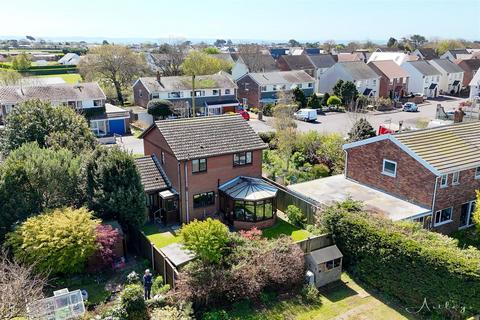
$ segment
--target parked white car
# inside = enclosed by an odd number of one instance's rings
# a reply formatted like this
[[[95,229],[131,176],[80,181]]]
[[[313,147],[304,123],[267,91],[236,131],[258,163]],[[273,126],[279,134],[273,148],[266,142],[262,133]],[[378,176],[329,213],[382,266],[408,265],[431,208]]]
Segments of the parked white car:
[[[317,120],[317,113],[316,109],[308,109],[304,108],[306,109],[301,109],[294,113],[294,117],[298,120],[313,122]]]

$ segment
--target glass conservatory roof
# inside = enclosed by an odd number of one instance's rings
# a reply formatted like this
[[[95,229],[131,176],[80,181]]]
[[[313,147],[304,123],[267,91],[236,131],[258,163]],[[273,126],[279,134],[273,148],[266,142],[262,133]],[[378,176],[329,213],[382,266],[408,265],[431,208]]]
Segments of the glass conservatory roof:
[[[227,182],[218,188],[225,193],[230,197],[236,200],[255,201],[275,197],[278,190],[277,188],[269,184],[262,179],[242,176],[239,176]]]

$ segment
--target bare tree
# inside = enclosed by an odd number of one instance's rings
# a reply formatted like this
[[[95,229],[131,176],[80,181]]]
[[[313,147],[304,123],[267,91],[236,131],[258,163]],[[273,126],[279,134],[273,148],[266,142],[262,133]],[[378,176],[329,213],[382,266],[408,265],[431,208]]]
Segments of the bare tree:
[[[13,319],[11,318],[26,316],[26,306],[30,303],[43,298],[44,296],[42,290],[46,283],[46,278],[33,272],[33,267],[18,264],[17,262],[9,259],[5,251],[0,251],[0,319]]]
[[[190,117],[190,112],[189,103],[186,101],[175,101],[177,102],[173,102],[172,110],[173,114],[180,118],[186,118]]]
[[[238,46],[238,55],[242,58],[249,68],[249,72],[265,72],[265,61],[262,56],[265,54],[263,52],[264,48],[257,44],[242,44]]]
[[[336,47],[336,42],[333,40],[328,40],[324,42],[322,46],[325,51],[330,52]]]
[[[182,74],[181,66],[186,56],[188,48],[184,42],[176,41],[171,43],[166,43],[162,45],[162,52],[157,54],[152,54],[152,58],[155,65],[163,76],[178,76]]]

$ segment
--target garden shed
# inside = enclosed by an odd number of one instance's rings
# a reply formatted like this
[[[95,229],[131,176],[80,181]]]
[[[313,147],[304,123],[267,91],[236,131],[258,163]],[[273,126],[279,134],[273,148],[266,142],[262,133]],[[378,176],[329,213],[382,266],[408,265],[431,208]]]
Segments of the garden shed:
[[[320,287],[335,281],[340,280],[342,271],[342,261],[343,255],[340,251],[336,245],[333,245],[316,250],[312,251],[306,255],[305,260],[306,258],[307,269],[313,272],[315,279],[315,283],[316,287]]]

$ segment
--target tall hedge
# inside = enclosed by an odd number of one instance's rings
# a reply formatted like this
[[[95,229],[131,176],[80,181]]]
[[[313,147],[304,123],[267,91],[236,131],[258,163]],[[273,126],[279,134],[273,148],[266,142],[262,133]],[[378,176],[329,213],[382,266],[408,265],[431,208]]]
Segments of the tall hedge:
[[[407,306],[420,308],[425,300],[432,311],[435,307],[448,305],[448,308],[440,311],[450,316],[464,317],[460,309],[465,307],[467,314],[480,314],[480,251],[474,248],[460,249],[456,239],[422,229],[418,224],[407,222],[398,223],[361,212],[352,212],[338,206],[329,208],[324,212],[323,221],[328,230],[332,233],[337,245],[345,256],[344,262],[347,268],[362,280],[383,292],[396,297]]]

